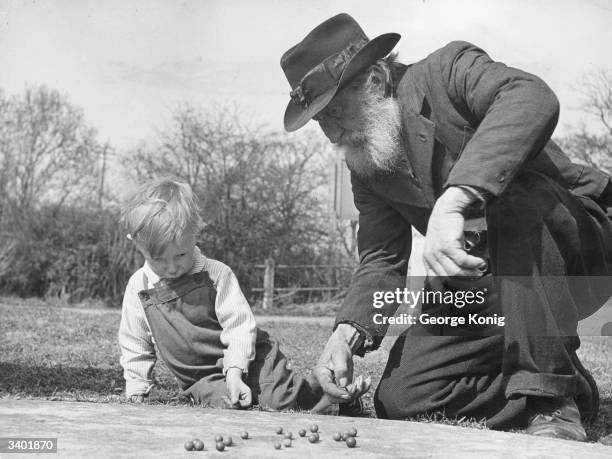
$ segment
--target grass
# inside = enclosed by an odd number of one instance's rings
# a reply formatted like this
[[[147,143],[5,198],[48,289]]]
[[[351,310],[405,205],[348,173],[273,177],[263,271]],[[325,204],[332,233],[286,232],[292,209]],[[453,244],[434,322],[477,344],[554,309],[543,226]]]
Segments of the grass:
[[[322,317],[335,317],[336,313],[340,307],[342,301],[316,302],[304,304],[284,304],[279,306],[275,306],[269,309],[263,309],[260,301],[254,303],[253,310],[256,315],[265,316],[279,316]]]
[[[0,398],[17,398],[86,401],[104,403],[126,403],[123,395],[124,385],[116,337],[120,318],[119,310],[63,308],[49,305],[41,301],[29,301],[0,298]],[[281,342],[281,347],[299,373],[307,373],[313,366],[331,331],[329,320],[319,322],[311,320],[300,323],[293,318],[271,321],[259,316],[262,326]],[[600,388],[601,402],[600,414],[596,421],[585,426],[591,442],[596,440],[612,431],[612,337],[586,337],[579,353],[585,365],[593,374]],[[178,388],[164,363],[159,360],[155,370],[157,385],[148,403],[189,405],[187,401],[179,397]],[[375,388],[383,371],[389,344],[385,342],[382,349],[367,355],[365,359],[356,359],[355,373],[371,375]],[[485,424],[481,421],[470,419],[450,419],[440,414],[414,419],[420,422],[436,422],[455,425],[484,428]],[[374,416],[371,390],[363,399],[370,416]],[[314,311],[324,306],[315,306]]]

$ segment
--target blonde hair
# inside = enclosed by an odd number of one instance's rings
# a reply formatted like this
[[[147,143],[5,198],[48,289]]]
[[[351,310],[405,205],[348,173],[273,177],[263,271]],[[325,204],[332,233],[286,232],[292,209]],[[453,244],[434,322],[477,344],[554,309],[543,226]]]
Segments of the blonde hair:
[[[188,184],[165,178],[143,184],[124,205],[121,214],[121,223],[126,230],[130,239],[136,243],[142,244],[147,251],[154,257],[161,255],[170,243],[176,241],[187,231],[193,231],[197,238],[203,228],[204,224],[199,213],[200,211],[197,197]]]

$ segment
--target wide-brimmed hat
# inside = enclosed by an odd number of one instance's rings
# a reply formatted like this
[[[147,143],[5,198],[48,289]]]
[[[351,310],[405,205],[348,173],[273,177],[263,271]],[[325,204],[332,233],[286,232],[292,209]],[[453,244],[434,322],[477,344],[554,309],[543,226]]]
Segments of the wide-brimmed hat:
[[[286,131],[294,131],[303,126],[329,103],[340,89],[362,70],[390,53],[400,39],[400,35],[396,33],[387,33],[370,40],[355,20],[348,14],[342,13],[327,20],[310,32],[302,41],[285,52],[281,59],[281,66],[292,89],[290,93],[291,100],[285,110],[284,124]]]

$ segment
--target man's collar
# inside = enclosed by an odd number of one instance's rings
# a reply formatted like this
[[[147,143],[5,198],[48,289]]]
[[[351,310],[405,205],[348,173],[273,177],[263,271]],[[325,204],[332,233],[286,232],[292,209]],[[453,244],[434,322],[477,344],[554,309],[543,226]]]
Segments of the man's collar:
[[[414,66],[410,66],[404,74],[397,87],[397,95],[396,95],[404,109],[415,114],[421,115],[429,119],[431,112],[431,108],[425,98],[425,93],[417,80],[418,75]]]

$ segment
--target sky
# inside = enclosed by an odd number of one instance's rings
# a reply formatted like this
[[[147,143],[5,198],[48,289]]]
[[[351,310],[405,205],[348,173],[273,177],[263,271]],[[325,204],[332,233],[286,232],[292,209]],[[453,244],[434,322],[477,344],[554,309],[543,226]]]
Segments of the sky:
[[[365,1],[295,0],[104,0],[0,0],[0,88],[10,95],[20,93],[25,87],[42,84],[66,94],[71,103],[82,108],[89,123],[98,130],[100,141],[109,143],[117,149],[129,149],[168,124],[173,109],[185,103],[210,111],[227,104],[238,106],[244,119],[272,130],[282,130],[282,120],[290,89],[279,65],[280,56],[322,21],[340,12],[348,12],[357,20],[370,38],[386,32],[398,32],[403,36],[396,49],[403,63],[415,62],[452,40],[468,40],[483,48],[495,59],[538,75],[553,88],[561,101],[561,118],[556,133],[563,134],[583,120],[578,82],[589,72],[612,67],[612,0],[369,0]]]

